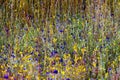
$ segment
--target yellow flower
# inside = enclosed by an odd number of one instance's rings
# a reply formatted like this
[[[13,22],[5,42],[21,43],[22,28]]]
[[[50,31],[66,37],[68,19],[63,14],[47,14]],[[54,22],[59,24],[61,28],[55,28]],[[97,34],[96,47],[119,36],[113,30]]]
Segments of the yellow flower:
[[[31,79],[31,75],[27,75],[26,78],[29,80]]]
[[[74,51],[77,52],[78,50],[77,51],[78,48],[76,42],[73,47]]]
[[[96,67],[96,63],[94,61],[92,65],[95,67]]]
[[[118,60],[120,61],[120,56],[118,56]]]
[[[6,46],[2,45],[2,49],[3,48]]]
[[[103,39],[99,39],[99,42],[103,41],[101,40]]]
[[[30,53],[31,52],[34,50],[33,47],[29,46],[28,48]]]
[[[26,70],[23,70],[24,73],[28,72],[27,68]]]
[[[58,56],[54,58],[56,59],[54,60],[58,60],[57,61],[61,58]]]
[[[72,69],[70,67],[66,67],[66,71],[70,71]]]
[[[30,55],[23,57],[22,60],[28,61],[28,59],[32,56]]]
[[[32,39],[35,41],[37,41],[37,38]]]
[[[88,32],[89,35],[93,34],[91,33],[93,32]]]
[[[50,34],[50,35],[54,35],[52,34],[54,33],[52,28],[51,27]]]
[[[66,32],[69,30],[65,29],[65,33]]]
[[[50,28],[52,28],[52,26],[54,25],[50,24]]]
[[[120,2],[117,4],[120,5]]]
[[[61,74],[64,75],[65,75],[65,71],[61,71]]]
[[[54,20],[55,18],[55,16],[53,15]]]
[[[30,58],[31,56],[32,55],[28,55],[27,57],[26,55],[26,59]]]
[[[50,65],[50,70],[54,70],[56,68],[51,66]]]
[[[6,73],[5,69],[3,72],[2,70],[2,74],[5,74]]]
[[[83,55],[86,50],[86,48],[82,48],[81,51]]]
[[[75,18],[74,20],[73,18],[73,22],[76,22]]]
[[[84,73],[86,70],[84,66],[83,71]]]
[[[21,55],[23,52],[20,52]]]
[[[1,69],[3,69],[5,67],[1,65]]]
[[[77,64],[77,61],[82,59],[82,57],[77,55],[75,55],[75,61]]]
[[[14,67],[17,67],[17,64],[14,64]]]
[[[57,39],[55,38],[53,38],[53,42],[56,43]]]
[[[36,55],[40,54],[38,53],[40,52],[35,52]]]
[[[15,53],[20,49],[16,46],[14,49]]]
[[[84,23],[83,22],[81,23],[84,28]]]
[[[105,78],[109,77],[108,76],[108,72],[106,73],[105,74]]]
[[[66,59],[70,58],[70,54],[65,54],[63,55],[64,59]]]
[[[24,68],[23,67],[23,65],[20,65],[20,69]]]
[[[36,78],[36,80],[40,80],[40,77],[39,74]]]

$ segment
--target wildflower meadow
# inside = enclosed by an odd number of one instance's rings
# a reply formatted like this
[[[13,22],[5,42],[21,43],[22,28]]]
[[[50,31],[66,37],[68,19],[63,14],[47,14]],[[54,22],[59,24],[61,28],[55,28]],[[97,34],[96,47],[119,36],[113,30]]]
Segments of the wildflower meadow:
[[[120,80],[120,0],[0,0],[0,80]]]

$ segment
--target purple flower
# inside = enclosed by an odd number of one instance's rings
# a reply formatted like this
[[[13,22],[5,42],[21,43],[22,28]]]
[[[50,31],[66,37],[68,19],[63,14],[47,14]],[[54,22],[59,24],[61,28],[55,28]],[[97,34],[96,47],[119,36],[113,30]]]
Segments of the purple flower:
[[[40,54],[37,55],[40,56]]]
[[[0,56],[1,59],[3,57],[1,56]]]
[[[59,30],[60,33],[61,31],[61,33],[65,31],[61,30]]]
[[[62,44],[60,48],[63,49],[64,49],[64,46]]]
[[[15,58],[15,55],[13,54],[11,54],[11,57]]]
[[[72,39],[75,39],[75,35],[71,36],[74,38]]]
[[[61,57],[60,62],[63,62],[63,59]]]
[[[11,71],[9,67],[8,66],[7,72],[10,72]]]
[[[110,38],[108,37],[106,37],[106,41],[108,41],[109,43]]]
[[[75,63],[74,59],[73,61],[72,59],[72,65],[76,64]]]
[[[8,74],[5,74],[4,77],[6,79],[10,78],[9,77]]]
[[[53,72],[54,74],[58,74],[58,70],[54,70]]]
[[[50,72],[46,72],[47,76],[49,73]]]
[[[48,32],[49,33],[50,33],[49,29]]]
[[[43,49],[42,52],[45,52]]]
[[[58,15],[57,13],[57,17],[60,17],[59,13]]]
[[[53,50],[51,53],[51,57],[58,53],[56,50]]]
[[[41,31],[44,32],[43,28]]]
[[[38,58],[34,59],[37,61],[38,61]]]
[[[29,53],[32,55],[33,53],[34,52]]]
[[[101,25],[99,23],[98,27],[101,28]]]
[[[4,58],[4,61],[8,60],[6,59],[8,58]]]
[[[108,71],[111,71],[112,69],[113,68],[109,68]]]
[[[67,44],[65,40],[64,43],[65,46]]]
[[[115,14],[111,13],[111,17],[115,16],[113,15]]]
[[[82,15],[83,20],[84,18],[84,16]]]
[[[70,80],[68,77],[66,80]]]

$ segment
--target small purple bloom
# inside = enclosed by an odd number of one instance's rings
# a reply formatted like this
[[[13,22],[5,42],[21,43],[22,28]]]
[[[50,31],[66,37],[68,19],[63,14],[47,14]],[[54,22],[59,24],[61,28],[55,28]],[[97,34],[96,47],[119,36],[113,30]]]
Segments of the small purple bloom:
[[[54,70],[53,72],[54,74],[58,74],[58,70]]]
[[[64,49],[64,46],[62,44],[61,49]]]
[[[75,63],[74,59],[73,61],[72,59],[72,65],[76,64]]]
[[[45,52],[43,49],[42,52]]]
[[[4,61],[8,60],[6,59],[8,58],[4,58]]]
[[[99,23],[98,27],[101,28],[101,25]]]
[[[112,69],[113,68],[109,68],[108,71],[111,71]]]
[[[8,66],[7,72],[10,72],[11,71],[9,67]]]
[[[56,50],[54,50],[51,52],[51,56],[53,56],[58,53]]]
[[[46,40],[46,38],[43,39]]]
[[[65,62],[63,65],[64,66],[66,66]]]
[[[15,55],[13,54],[11,54],[11,57],[15,58]]]
[[[57,17],[60,17],[59,13],[58,15],[57,13]]]
[[[100,50],[101,49],[104,47],[100,46]]]
[[[49,73],[50,72],[46,72],[47,76]]]
[[[29,53],[32,55],[33,53],[34,52]]]
[[[43,28],[41,31],[44,32]]]
[[[66,41],[64,41],[64,45],[66,45]]]
[[[66,80],[70,80],[68,77]]]
[[[60,33],[61,31],[61,33],[65,31],[61,30],[59,30]]]
[[[37,55],[40,56],[40,54]]]
[[[44,21],[46,20],[42,20],[42,23],[46,22]]]
[[[63,62],[63,59],[61,57],[60,62]]]
[[[38,61],[38,58],[34,59],[37,61]]]
[[[74,38],[72,39],[75,39],[75,35],[71,36]]]
[[[8,74],[5,74],[4,77],[6,79],[10,78],[9,77]]]
[[[84,19],[84,16],[81,17]]]
[[[109,41],[111,39],[108,37],[106,37],[106,41]]]
[[[113,15],[115,14],[111,13],[111,17],[115,16]]]
[[[1,56],[0,56],[1,59],[3,57]]]
[[[48,32],[49,33],[50,33],[49,29]]]

